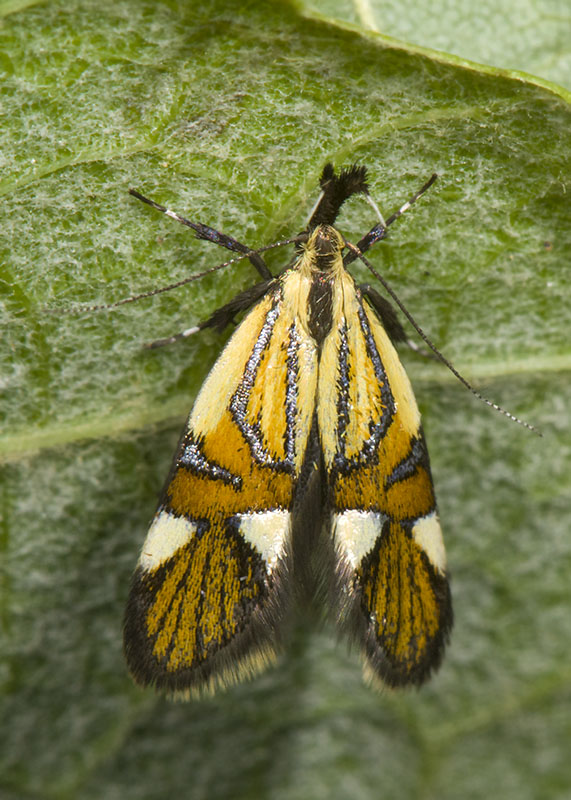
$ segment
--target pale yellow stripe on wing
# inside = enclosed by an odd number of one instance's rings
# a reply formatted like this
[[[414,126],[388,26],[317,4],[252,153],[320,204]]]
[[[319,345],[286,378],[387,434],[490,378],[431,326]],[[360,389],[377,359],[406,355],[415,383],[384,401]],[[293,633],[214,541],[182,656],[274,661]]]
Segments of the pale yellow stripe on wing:
[[[420,424],[420,414],[409,379],[396,351],[385,330],[375,313],[365,301],[363,303],[368,321],[394,397],[397,409],[398,425],[404,429],[410,436],[418,435]]]
[[[248,314],[234,333],[208,375],[198,395],[189,420],[189,425],[198,436],[216,429],[232,397],[242,379],[245,368],[273,302],[273,296],[267,295]]]
[[[283,274],[282,281],[284,305],[288,314],[291,318],[296,320],[303,330],[305,337],[310,338],[309,329],[309,317],[308,313],[309,295],[312,283],[311,272],[306,269],[292,269]],[[300,260],[303,264],[304,259]]]
[[[304,332],[298,321],[293,318],[285,300],[274,326],[270,342],[263,354],[246,407],[246,422],[258,429],[260,438],[272,460],[283,460],[287,458],[286,445],[288,437],[288,427],[292,426],[295,433],[295,456],[294,461],[296,474],[301,468],[311,426],[317,377],[316,347]],[[287,419],[288,385],[295,380],[297,399],[293,418]]]
[[[364,301],[363,306],[394,403],[394,410],[392,420],[378,446],[375,463],[363,467],[356,473],[341,477],[336,485],[335,501],[338,508],[356,506],[376,508],[393,519],[413,518],[424,515],[434,509],[434,496],[431,478],[425,468],[419,466],[413,474],[391,485],[384,491],[385,483],[396,467],[411,454],[412,440],[420,436],[420,415],[409,379],[393,345],[373,310]],[[379,411],[384,411],[382,400],[382,384],[373,373],[373,364],[367,351],[361,324],[352,326],[349,337],[350,351],[356,353],[359,359],[355,372],[365,376],[366,384],[357,378],[351,379],[352,414],[365,414],[366,429],[380,421]],[[354,423],[350,433],[347,426],[346,455],[358,455],[368,437],[361,438]],[[347,447],[354,440],[356,447]]]
[[[386,410],[382,400],[381,388],[383,388],[376,375],[374,365],[367,351],[367,346],[358,315],[359,308],[352,280],[350,285],[344,287],[345,303],[345,311],[348,324],[347,339],[349,354],[349,406],[350,410],[349,423],[346,428],[345,455],[349,460],[357,457],[370,437],[371,425],[379,425]]]
[[[296,471],[301,468],[312,424],[317,392],[318,370],[317,346],[308,331],[308,301],[311,282],[307,274],[291,269],[283,275],[282,282],[284,319],[295,320],[295,328],[298,341],[296,351],[299,374],[297,386],[297,402],[295,442],[296,462]]]
[[[341,337],[340,330],[346,321],[349,326],[358,320],[346,319],[348,313],[354,312],[355,292],[354,282],[348,273],[341,273],[337,278],[333,286],[332,309],[332,326],[331,331],[323,343],[319,363],[318,404],[318,418],[321,443],[326,466],[330,470],[338,448],[337,435],[338,413],[338,405],[339,354],[341,343]]]

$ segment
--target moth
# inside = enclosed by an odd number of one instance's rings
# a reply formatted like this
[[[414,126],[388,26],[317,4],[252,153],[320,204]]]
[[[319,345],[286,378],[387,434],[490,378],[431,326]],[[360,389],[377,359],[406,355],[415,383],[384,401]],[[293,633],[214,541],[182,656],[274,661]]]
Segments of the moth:
[[[189,222],[133,191],[134,195],[193,228],[199,238],[208,239],[249,257],[264,279],[213,313],[205,322],[165,341],[173,341],[207,327],[221,328],[246,312],[203,384],[192,409],[133,576],[124,624],[125,655],[135,681],[185,697],[210,693],[261,671],[276,659],[300,598],[317,596],[340,631],[360,648],[368,681],[392,687],[422,684],[439,666],[453,621],[445,554],[426,444],[413,391],[394,345],[407,338],[391,304],[369,285],[357,285],[346,267],[386,235],[388,226],[426,190],[436,175],[386,222],[381,218],[355,246],[334,227],[341,206],[355,194],[369,199],[366,168],[356,165],[337,173],[329,163],[320,177],[321,194],[305,230],[296,237],[292,261],[274,278],[260,253],[203,225]]]

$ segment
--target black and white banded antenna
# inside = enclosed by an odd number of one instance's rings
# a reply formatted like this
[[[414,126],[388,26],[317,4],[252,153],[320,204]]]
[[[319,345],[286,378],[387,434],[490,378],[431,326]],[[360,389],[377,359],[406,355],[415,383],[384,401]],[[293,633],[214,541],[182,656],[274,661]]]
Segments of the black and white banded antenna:
[[[207,269],[199,273],[195,273],[179,281],[141,293],[127,297],[109,304],[84,305],[69,309],[45,309],[45,313],[60,314],[78,314],[105,311],[179,288],[248,258],[252,262],[258,271],[265,280],[272,280],[273,276],[261,258],[260,254],[285,245],[299,242],[298,237],[284,239],[255,249],[251,249],[229,236],[201,223],[194,223],[168,208],[157,203],[131,188],[129,193],[179,223],[194,230],[196,238],[213,242],[227,249],[241,254],[222,263]],[[175,342],[181,335],[164,340],[164,344],[170,343],[171,338]],[[195,332],[192,328],[187,330]]]
[[[408,200],[384,222],[380,213],[380,222],[356,245],[344,240],[349,252],[344,259],[345,265],[357,259],[361,260],[380,283],[405,316],[421,338],[434,354],[465,387],[478,399],[514,422],[521,425],[537,435],[542,436],[541,432],[534,426],[518,417],[484,396],[474,388],[470,382],[462,376],[454,366],[440,351],[423,330],[390,285],[372,265],[364,255],[363,251],[368,249],[372,244],[386,237],[387,228],[401,216],[427,191],[437,178],[437,174],[433,174],[429,180]]]

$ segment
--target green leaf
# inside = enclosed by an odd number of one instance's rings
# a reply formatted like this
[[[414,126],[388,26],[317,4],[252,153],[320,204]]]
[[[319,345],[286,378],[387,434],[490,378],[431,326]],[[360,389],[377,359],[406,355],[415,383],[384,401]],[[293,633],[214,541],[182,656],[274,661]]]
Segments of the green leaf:
[[[568,526],[570,369],[568,280],[570,95],[532,79],[426,52],[332,20],[306,17],[288,3],[191,3],[117,0],[100,3],[0,3],[2,209],[0,249],[3,330],[0,350],[2,390],[0,565],[0,793],[7,798],[257,798],[564,798],[571,780],[568,755],[571,621],[568,586],[571,548]],[[436,170],[440,180],[370,255],[422,326],[462,373],[495,401],[542,429],[542,440],[475,401],[442,366],[403,352],[422,409],[449,554],[456,618],[451,646],[438,676],[420,692],[374,694],[361,683],[358,655],[336,645],[334,633],[298,626],[280,665],[255,681],[205,702],[175,706],[131,685],[121,657],[121,620],[129,579],[191,400],[226,339],[211,332],[180,346],[148,352],[140,345],[192,325],[257,277],[245,262],[180,290],[101,314],[46,314],[44,309],[110,303],[223,262],[228,252],[195,240],[189,231],[128,196],[131,185],[189,217],[225,231],[254,247],[296,233],[304,226],[324,162],[368,164],[374,199],[389,215]],[[342,212],[339,227],[353,242],[373,224],[369,207],[355,199]],[[276,269],[291,256],[281,250],[269,259]]]
[[[457,0],[452,4],[446,0],[423,3],[416,0],[320,0],[296,0],[297,7],[312,17],[352,24],[419,46],[452,54],[463,60],[467,59],[501,68],[526,72],[571,88],[571,21],[567,0],[485,0],[476,4],[468,0]]]

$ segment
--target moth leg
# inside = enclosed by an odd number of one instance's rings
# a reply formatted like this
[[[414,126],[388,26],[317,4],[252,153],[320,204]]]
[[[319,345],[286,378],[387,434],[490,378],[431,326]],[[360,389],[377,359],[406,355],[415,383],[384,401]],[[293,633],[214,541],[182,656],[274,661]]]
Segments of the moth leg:
[[[359,288],[362,294],[369,302],[378,315],[393,344],[400,342],[405,342],[410,349],[422,356],[433,360],[437,360],[433,353],[425,348],[419,345],[413,340],[408,337],[404,329],[397,316],[397,314],[391,303],[378,292],[374,287],[369,284],[359,284]]]
[[[181,332],[166,338],[153,341],[145,345],[145,349],[153,349],[172,344],[185,339],[206,328],[212,327],[221,333],[229,324],[234,323],[236,315],[249,309],[266,294],[273,280],[273,279],[252,286],[241,292],[223,306],[216,310],[205,320],[197,325],[186,329]]]

